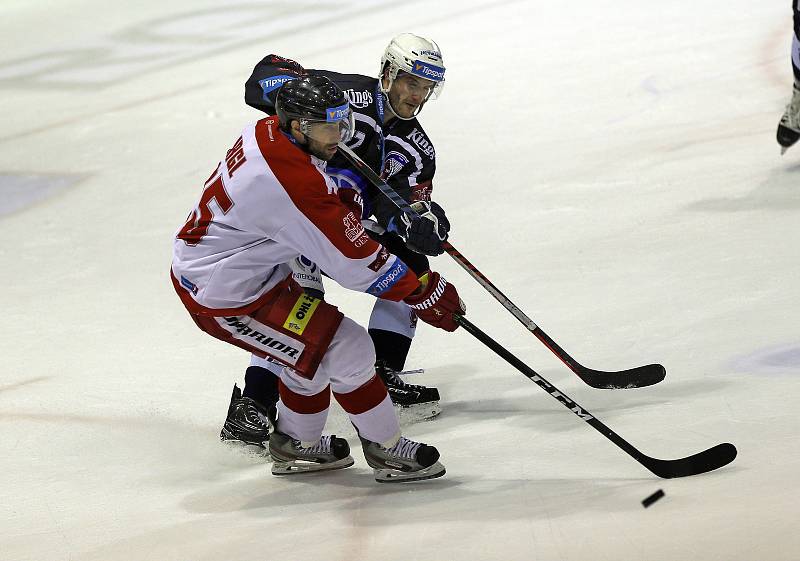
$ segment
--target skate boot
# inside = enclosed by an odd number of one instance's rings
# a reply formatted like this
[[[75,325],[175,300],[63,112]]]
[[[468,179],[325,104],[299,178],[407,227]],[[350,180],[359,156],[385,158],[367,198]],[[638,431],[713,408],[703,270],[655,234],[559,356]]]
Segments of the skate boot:
[[[439,461],[439,452],[435,447],[413,441],[401,436],[395,445],[385,448],[377,443],[361,439],[365,457],[368,465],[374,469],[376,481],[386,483],[417,481],[442,477],[445,473],[445,468]]]
[[[275,407],[266,407],[250,398],[242,397],[242,393],[238,386],[234,385],[230,403],[226,419],[220,434],[220,439],[225,442],[238,443],[257,447],[263,450],[267,445],[272,427],[271,419],[275,419]]]
[[[431,419],[440,414],[441,410],[439,403],[440,396],[437,388],[405,383],[400,377],[397,372],[390,368],[382,361],[377,361],[376,366],[376,371],[386,386],[391,400],[398,410],[398,417],[403,421],[411,422]]]
[[[787,106],[778,126],[777,133],[777,142],[782,146],[781,154],[784,154],[788,148],[795,144],[800,138],[800,85],[795,84],[793,88],[793,96],[790,102]]]
[[[274,431],[269,440],[269,452],[273,459],[272,475],[285,475],[347,468],[354,464],[353,458],[349,455],[350,449],[347,441],[334,435],[322,436],[317,443],[309,447],[303,447],[300,441],[294,439],[283,433]]]

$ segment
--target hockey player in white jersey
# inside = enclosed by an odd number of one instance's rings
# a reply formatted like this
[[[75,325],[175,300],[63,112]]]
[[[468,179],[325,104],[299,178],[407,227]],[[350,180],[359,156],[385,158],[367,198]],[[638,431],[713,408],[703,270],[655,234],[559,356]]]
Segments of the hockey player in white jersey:
[[[198,204],[174,239],[171,275],[174,288],[197,326],[216,338],[282,364],[274,432],[269,437],[269,451],[274,460],[272,471],[276,475],[344,468],[354,464],[346,439],[322,435],[332,394],[348,414],[362,441],[365,458],[381,482],[428,479],[444,475],[437,448],[402,437],[398,420],[385,386],[375,373],[373,347],[366,331],[327,302],[305,293],[293,278],[288,263],[302,254],[313,260],[342,286],[393,301],[404,300],[424,322],[452,332],[457,326],[453,316],[466,311],[454,287],[433,271],[419,279],[403,262],[369,237],[353,212],[340,201],[334,181],[325,172],[326,162],[336,153],[338,142],[347,140],[354,129],[351,109],[342,91],[325,77],[309,76],[284,83],[277,99],[277,116],[265,118],[246,128],[206,182]],[[409,231],[430,232],[419,217],[413,217]]]
[[[800,0],[792,0],[793,6],[793,26],[794,32],[792,40],[791,57],[794,79],[791,99],[780,120],[777,131],[777,140],[781,148],[781,154],[785,153],[787,149],[795,144],[800,138]]]
[[[437,216],[440,236],[427,239],[423,245],[416,239],[407,244],[398,234],[407,238],[406,226],[395,208],[340,155],[334,155],[327,168],[337,181],[341,198],[365,224],[371,237],[402,258],[411,269],[422,275],[429,267],[427,255],[439,255],[450,227],[442,208],[431,200],[432,182],[435,171],[435,149],[417,118],[426,103],[437,96],[443,86],[445,70],[440,50],[434,41],[407,32],[392,38],[380,60],[380,78],[322,70],[307,70],[297,62],[278,55],[269,55],[257,64],[245,86],[245,102],[270,115],[275,114],[275,97],[280,86],[286,80],[312,72],[326,76],[344,90],[354,109],[356,130],[348,146],[383,177],[397,193],[411,204],[428,205]],[[410,383],[400,375],[416,330],[417,318],[413,311],[401,302],[378,299],[374,305],[369,324],[369,332],[376,350],[376,368],[387,386],[391,398],[405,419],[424,419],[436,416],[440,411],[438,388]],[[235,385],[227,417],[220,434],[223,440],[256,444],[267,439],[267,426],[262,420],[265,412],[277,399],[276,377],[269,372],[276,368],[266,360],[254,355],[245,375],[244,395]],[[293,263],[296,281],[318,297],[324,292],[320,267],[304,256]]]

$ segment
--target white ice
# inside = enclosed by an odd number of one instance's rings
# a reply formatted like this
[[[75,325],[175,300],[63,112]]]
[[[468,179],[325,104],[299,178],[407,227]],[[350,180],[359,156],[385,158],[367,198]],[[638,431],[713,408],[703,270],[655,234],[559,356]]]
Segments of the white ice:
[[[780,158],[774,130],[791,92],[791,12],[789,0],[614,1],[291,2],[4,0],[0,6],[0,305],[0,558],[4,561],[241,561],[291,559],[346,560],[793,561],[800,558],[798,523],[800,337],[798,331],[800,145]],[[243,104],[243,83],[260,57],[276,51],[312,67],[375,75],[384,45],[403,30],[431,36],[441,44],[447,67],[447,87],[421,114],[438,152],[435,195],[451,216],[453,244],[566,350],[588,366],[613,370],[660,361],[669,373],[657,387],[605,392],[585,385],[445,255],[432,261],[461,291],[473,321],[646,454],[674,459],[729,441],[740,449],[736,462],[713,473],[661,481],[466,333],[420,328],[407,366],[427,369],[416,381],[440,387],[444,412],[437,421],[407,426],[408,436],[439,446],[448,475],[425,484],[390,486],[375,483],[342,411],[335,409],[327,427],[352,443],[355,467],[329,475],[276,478],[263,459],[227,449],[217,439],[234,381],[241,383],[248,356],[201,333],[183,310],[168,280],[172,236],[197,198],[202,183],[245,125],[260,115]],[[365,324],[371,298],[331,287],[330,300]],[[667,495],[647,510],[639,502],[659,488]]]

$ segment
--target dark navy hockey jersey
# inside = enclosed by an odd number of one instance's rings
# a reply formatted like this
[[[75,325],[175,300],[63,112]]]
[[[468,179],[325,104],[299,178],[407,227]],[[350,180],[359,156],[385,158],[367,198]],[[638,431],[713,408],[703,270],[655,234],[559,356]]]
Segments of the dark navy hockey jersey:
[[[435,169],[435,151],[432,143],[417,119],[403,120],[396,118],[384,126],[383,119],[387,101],[380,91],[378,79],[356,74],[345,74],[324,70],[307,70],[307,72],[328,77],[344,91],[353,109],[356,126],[354,137],[346,144],[374,170],[379,171],[382,178],[407,201],[430,200]],[[268,55],[257,64],[245,85],[245,100],[247,104],[270,115],[276,114],[274,103],[278,90],[283,83],[298,76],[304,70],[297,62],[275,55]],[[327,166],[327,171],[338,183],[341,188],[351,187],[359,190],[364,201],[363,218],[373,215],[386,229],[399,210],[357,172],[343,155],[337,153]]]

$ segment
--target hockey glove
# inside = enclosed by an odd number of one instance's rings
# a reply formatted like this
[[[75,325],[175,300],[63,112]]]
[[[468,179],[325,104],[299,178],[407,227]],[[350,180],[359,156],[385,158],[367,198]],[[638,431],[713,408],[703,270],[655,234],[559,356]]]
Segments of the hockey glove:
[[[270,115],[274,115],[276,97],[282,83],[292,78],[302,77],[307,74],[306,69],[296,61],[274,54],[269,54],[255,66],[252,74],[245,84],[245,100],[246,104]]]
[[[448,237],[450,225],[441,206],[431,201],[417,201],[410,206],[419,216],[413,216],[407,213],[401,213],[391,221],[389,231],[395,231],[405,239],[407,247],[416,252],[431,256],[441,255],[444,251],[443,243]]]
[[[261,61],[275,66],[277,70],[289,73],[295,74],[298,76],[305,76],[307,73],[306,69],[300,64],[293,60],[288,58],[273,54],[270,54]]]
[[[450,332],[455,331],[458,327],[453,318],[454,314],[465,315],[466,308],[453,285],[449,283],[436,272],[428,272],[419,279],[423,286],[420,292],[408,296],[404,300],[415,312],[419,319],[429,324]]]

